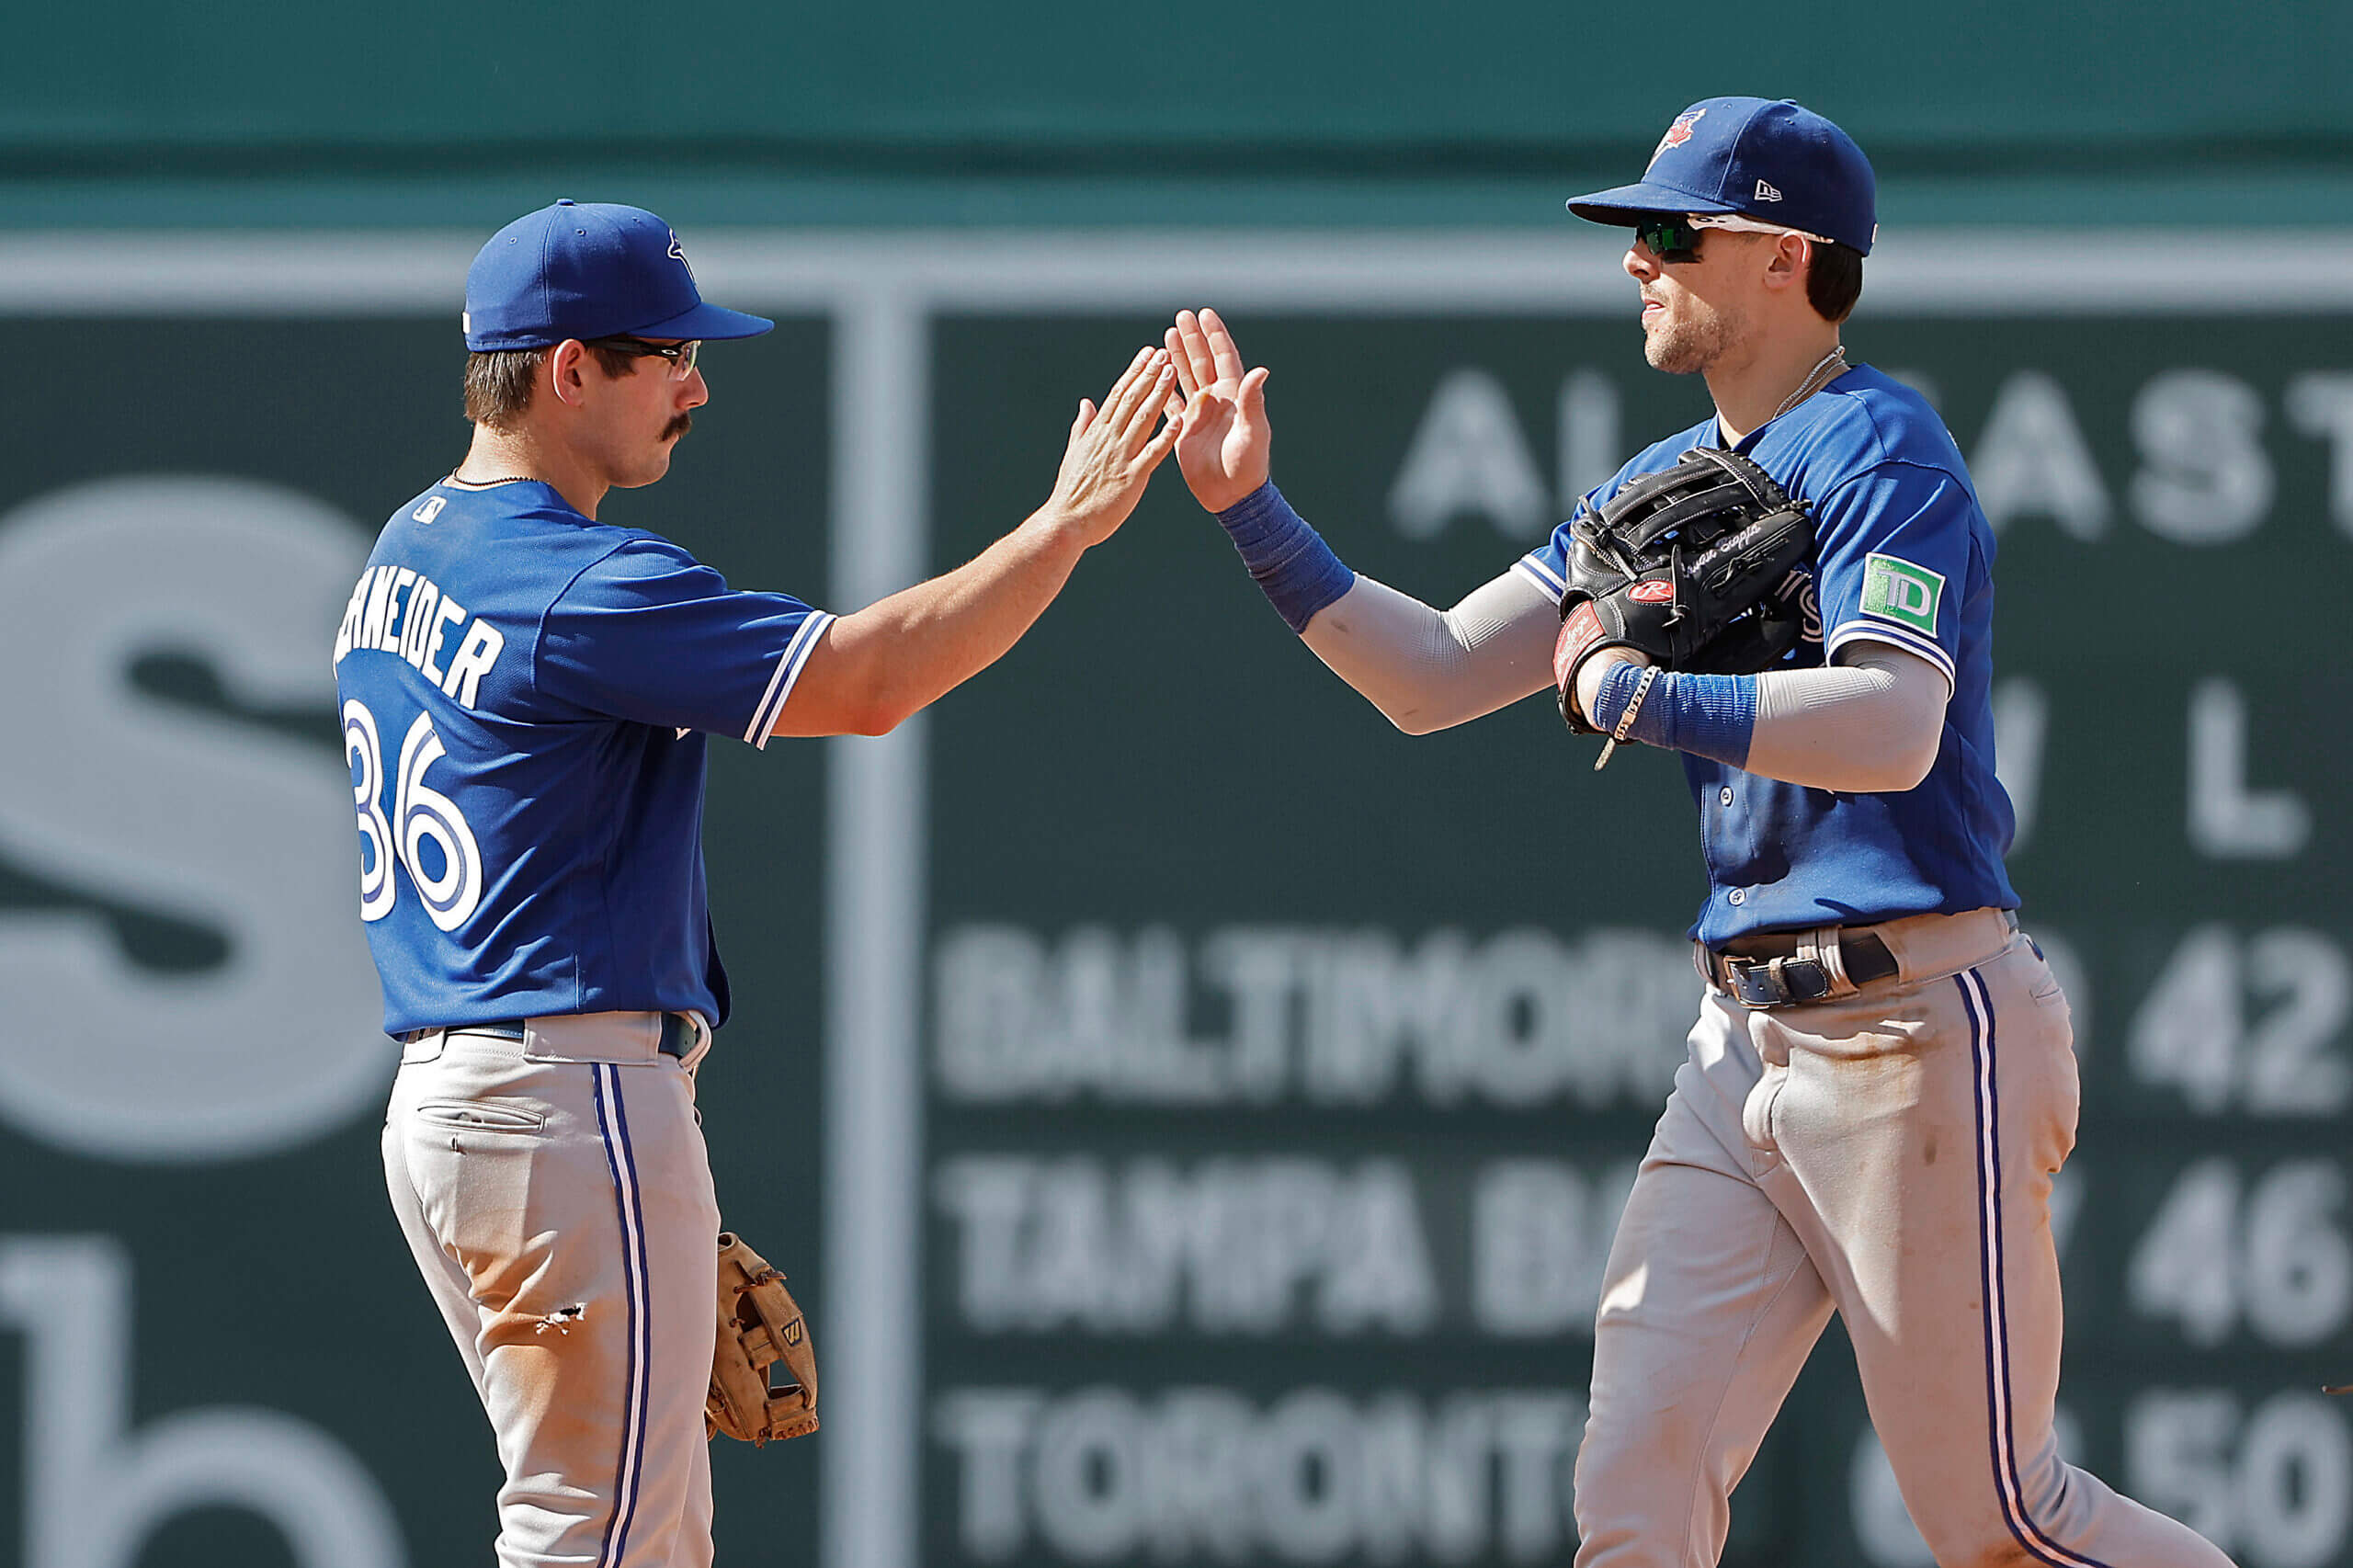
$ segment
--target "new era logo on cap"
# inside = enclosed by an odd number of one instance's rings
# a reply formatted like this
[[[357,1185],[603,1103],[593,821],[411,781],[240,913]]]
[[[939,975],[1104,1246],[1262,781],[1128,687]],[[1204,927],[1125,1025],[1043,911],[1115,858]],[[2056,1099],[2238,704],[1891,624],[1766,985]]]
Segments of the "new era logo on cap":
[[[1782,199],[1782,192],[1766,180],[1758,179],[1756,185],[1755,196],[1756,199],[1766,201],[1779,201]]]

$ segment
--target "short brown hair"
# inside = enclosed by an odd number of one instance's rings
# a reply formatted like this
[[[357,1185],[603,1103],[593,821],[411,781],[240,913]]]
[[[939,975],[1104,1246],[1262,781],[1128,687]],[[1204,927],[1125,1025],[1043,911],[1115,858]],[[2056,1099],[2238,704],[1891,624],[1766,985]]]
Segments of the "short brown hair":
[[[531,348],[470,352],[463,381],[465,415],[471,422],[501,430],[510,429],[527,410],[549,350],[546,347]],[[608,380],[635,373],[638,357],[589,343],[589,350]]]
[[[1817,313],[1831,324],[1842,323],[1853,310],[1862,290],[1862,253],[1844,244],[1813,242],[1806,282],[1807,299]]]

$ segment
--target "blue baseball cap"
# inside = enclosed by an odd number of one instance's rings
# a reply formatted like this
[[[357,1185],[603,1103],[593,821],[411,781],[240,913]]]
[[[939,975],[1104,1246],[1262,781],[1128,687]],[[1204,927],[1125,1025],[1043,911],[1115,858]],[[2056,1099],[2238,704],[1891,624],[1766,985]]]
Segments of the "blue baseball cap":
[[[482,248],[468,271],[463,330],[470,351],[540,348],[567,340],[618,336],[717,340],[754,336],[773,330],[771,320],[704,303],[674,231],[656,215],[635,207],[563,199],[507,224]]]
[[[1577,217],[1600,223],[1627,224],[1643,213],[1737,214],[1835,241],[1868,255],[1876,236],[1874,174],[1859,146],[1836,123],[1791,101],[1731,97],[1701,100],[1679,113],[1663,136],[1640,182],[1571,199],[1567,209]]]

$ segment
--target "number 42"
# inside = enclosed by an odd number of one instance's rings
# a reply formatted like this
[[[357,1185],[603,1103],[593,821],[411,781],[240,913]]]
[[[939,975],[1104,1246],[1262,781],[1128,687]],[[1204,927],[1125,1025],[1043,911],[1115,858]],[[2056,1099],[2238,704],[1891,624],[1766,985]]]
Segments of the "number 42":
[[[2353,975],[2339,944],[2321,933],[2298,927],[2275,927],[2243,937],[2226,926],[2212,924],[2188,931],[2133,1020],[2127,1052],[2137,1076],[2145,1082],[2173,1084],[2194,1110],[2210,1115],[2226,1110],[2234,1099],[2253,1115],[2324,1116],[2343,1109],[2353,1096],[2353,1073],[2332,1048],[2353,1012]],[[2256,997],[2271,1004],[2258,1014],[2247,1005]]]

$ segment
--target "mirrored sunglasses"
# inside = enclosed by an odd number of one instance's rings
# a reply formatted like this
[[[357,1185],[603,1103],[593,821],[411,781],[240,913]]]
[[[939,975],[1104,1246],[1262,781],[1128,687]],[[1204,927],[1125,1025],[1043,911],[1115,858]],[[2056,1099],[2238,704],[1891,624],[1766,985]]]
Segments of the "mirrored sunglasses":
[[[1643,215],[1634,225],[1635,237],[1663,263],[1684,263],[1696,261],[1699,233],[1705,230],[1768,234],[1794,234],[1817,244],[1836,243],[1822,235],[1736,214],[1698,214],[1654,213]]]

